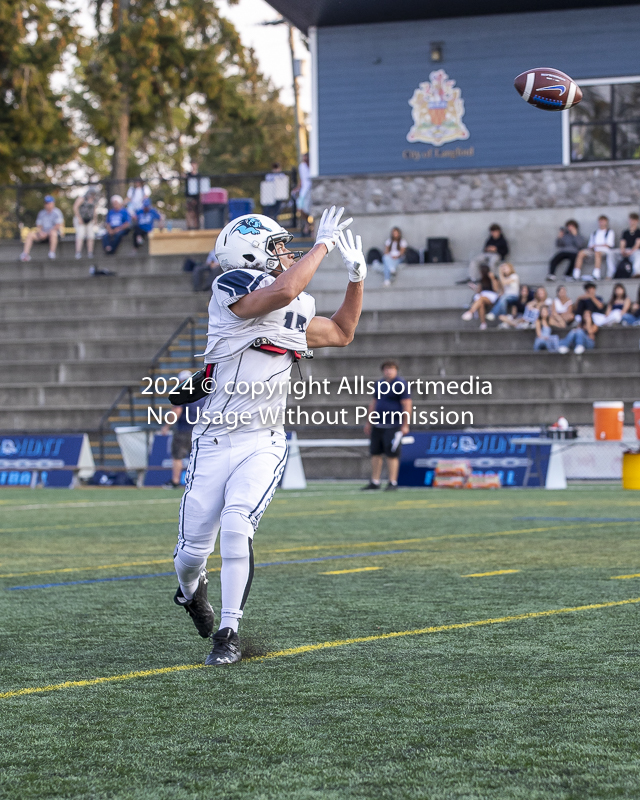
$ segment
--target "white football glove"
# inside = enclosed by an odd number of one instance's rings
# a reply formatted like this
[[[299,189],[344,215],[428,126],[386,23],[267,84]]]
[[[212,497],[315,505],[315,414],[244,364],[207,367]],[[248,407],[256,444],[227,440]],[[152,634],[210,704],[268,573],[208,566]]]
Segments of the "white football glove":
[[[355,243],[352,231],[348,230],[344,232],[341,231],[337,239],[337,246],[342,256],[344,263],[348,270],[349,277],[349,281],[356,283],[363,281],[366,277],[367,273],[367,269],[366,260],[362,248],[362,240],[358,234],[355,238]]]
[[[323,213],[318,227],[316,239],[316,244],[323,243],[326,247],[328,252],[331,252],[335,246],[337,237],[353,220],[352,217],[340,224],[340,220],[345,209],[342,207],[337,210],[334,205],[330,209],[326,209]]]

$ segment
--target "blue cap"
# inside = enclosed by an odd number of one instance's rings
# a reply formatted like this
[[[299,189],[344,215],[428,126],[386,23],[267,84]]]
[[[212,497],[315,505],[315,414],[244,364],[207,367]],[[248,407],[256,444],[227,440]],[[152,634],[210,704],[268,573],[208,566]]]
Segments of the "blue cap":
[[[145,198],[143,201],[143,207],[146,208],[152,207],[151,206],[151,202],[150,198]]]
[[[50,195],[46,195],[44,198],[44,203],[46,203],[55,202],[55,201],[54,197]]]

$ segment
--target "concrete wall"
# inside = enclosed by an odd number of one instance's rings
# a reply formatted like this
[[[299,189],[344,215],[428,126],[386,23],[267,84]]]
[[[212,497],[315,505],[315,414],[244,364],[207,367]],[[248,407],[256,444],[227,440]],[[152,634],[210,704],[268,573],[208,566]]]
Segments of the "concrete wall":
[[[444,236],[449,238],[455,260],[465,260],[480,249],[487,235],[487,227],[494,221],[501,225],[511,246],[511,258],[516,262],[547,261],[553,253],[557,228],[572,216],[579,222],[583,234],[588,235],[597,225],[597,216],[602,213],[608,215],[617,238],[626,226],[628,212],[640,210],[640,165],[620,165],[613,167],[593,167],[577,166],[540,169],[522,169],[457,172],[450,175],[416,174],[323,177],[314,181],[313,200],[315,213],[332,204],[344,205],[348,213],[355,218],[354,229],[362,234],[365,248],[381,245],[393,225],[399,226],[412,247],[422,248],[428,236]]]
[[[516,75],[535,66],[547,66],[565,71],[576,80],[638,75],[639,67],[640,14],[638,5],[519,14],[511,14],[318,28],[317,39],[319,175],[411,171],[440,171],[463,168],[558,164],[562,161],[561,115],[537,110],[524,102],[512,87]],[[406,141],[413,122],[409,102],[420,83],[428,81],[431,71],[443,68],[462,93],[465,109],[463,120],[470,138],[445,144],[438,150],[431,144]],[[442,41],[444,58],[439,64],[430,61],[429,44]]]

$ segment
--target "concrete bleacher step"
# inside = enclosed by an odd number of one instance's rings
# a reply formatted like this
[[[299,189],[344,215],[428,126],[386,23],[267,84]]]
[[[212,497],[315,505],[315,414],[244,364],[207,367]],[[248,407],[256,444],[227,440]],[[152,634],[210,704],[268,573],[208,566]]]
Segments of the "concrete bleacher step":
[[[184,317],[206,310],[207,302],[204,296],[191,292],[174,293],[164,294],[110,294],[103,296],[94,296],[84,297],[75,301],[76,307],[83,315],[104,316],[130,316],[160,314],[170,311],[174,314],[180,314]],[[0,321],[37,319],[46,315],[55,316],[70,312],[70,301],[66,298],[25,297],[0,300]]]
[[[25,339],[2,340],[1,364],[9,365],[14,364],[33,365],[35,370],[40,365],[55,366],[73,362],[94,361],[100,363],[113,360],[124,362],[144,358],[146,364],[169,336],[165,329],[156,336],[148,337],[117,336],[110,338],[93,339],[88,337],[86,331],[73,338]],[[207,338],[201,335],[196,338],[196,350],[201,352]],[[185,350],[190,350],[190,343],[185,343]]]
[[[81,338],[92,340],[100,340],[104,338],[112,338],[119,335],[133,337],[149,338],[157,336],[165,341],[187,316],[183,313],[131,314],[123,316],[100,316],[99,312],[93,316],[85,316],[72,314],[56,316],[47,316],[31,319],[0,320],[0,337],[14,339],[22,337],[34,339],[41,336],[44,341],[50,335],[60,338],[66,337],[70,340]]]
[[[165,274],[148,274],[118,275],[109,277],[75,276],[38,278],[35,285],[23,279],[0,279],[0,300],[5,301],[14,299],[69,298],[101,297],[107,295],[133,295],[137,294],[170,295],[174,293],[186,293],[191,291],[191,276],[187,273],[172,273]]]

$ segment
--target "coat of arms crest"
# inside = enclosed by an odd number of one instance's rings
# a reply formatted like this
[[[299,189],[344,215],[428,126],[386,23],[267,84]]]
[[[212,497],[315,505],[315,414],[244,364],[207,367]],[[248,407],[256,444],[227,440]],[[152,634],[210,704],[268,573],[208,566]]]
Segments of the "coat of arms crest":
[[[457,140],[467,140],[470,133],[462,121],[465,111],[460,88],[455,88],[455,81],[450,79],[445,71],[441,69],[430,73],[430,80],[419,85],[409,102],[414,123],[407,136],[408,142],[421,142],[437,146]]]

